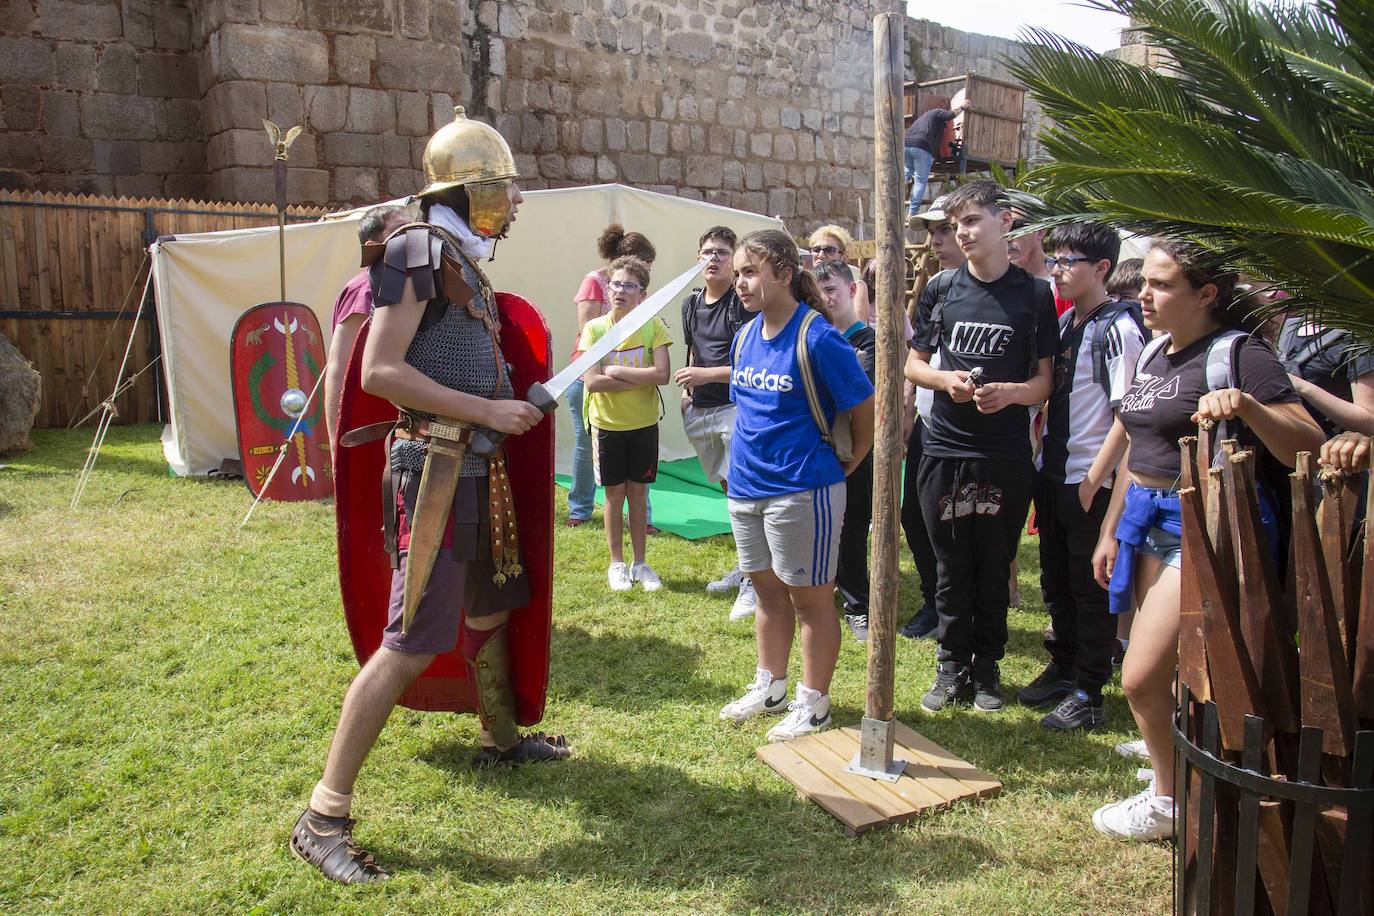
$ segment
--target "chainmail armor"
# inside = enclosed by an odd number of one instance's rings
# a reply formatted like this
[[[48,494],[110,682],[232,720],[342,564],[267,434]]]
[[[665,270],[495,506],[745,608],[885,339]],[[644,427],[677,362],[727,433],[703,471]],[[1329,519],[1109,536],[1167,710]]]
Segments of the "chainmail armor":
[[[485,307],[494,317],[497,313],[495,299],[484,279],[469,259],[445,239],[444,252],[461,263],[464,279],[478,294],[469,307],[459,307],[448,301],[441,291],[436,298],[445,300],[447,307],[442,318],[429,327],[417,332],[405,355],[406,362],[431,379],[446,387],[482,398],[511,399],[514,391],[507,377],[498,392],[492,393],[497,383],[497,373],[491,337],[482,320],[471,315],[468,309]],[[424,442],[397,439],[392,443],[391,464],[394,471],[419,472],[423,469],[426,447]],[[460,472],[461,477],[487,476],[488,470],[487,459],[468,453],[464,458]],[[420,411],[411,411],[417,416],[432,419],[434,415]]]

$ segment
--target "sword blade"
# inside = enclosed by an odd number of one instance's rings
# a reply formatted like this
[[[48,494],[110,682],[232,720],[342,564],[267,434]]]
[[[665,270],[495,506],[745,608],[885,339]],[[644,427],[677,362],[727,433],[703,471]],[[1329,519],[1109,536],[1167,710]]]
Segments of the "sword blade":
[[[607,333],[566,367],[543,384],[544,391],[555,401],[561,398],[569,386],[626,340],[636,333],[682,293],[700,273],[705,264],[698,263],[672,280],[614,324]]]

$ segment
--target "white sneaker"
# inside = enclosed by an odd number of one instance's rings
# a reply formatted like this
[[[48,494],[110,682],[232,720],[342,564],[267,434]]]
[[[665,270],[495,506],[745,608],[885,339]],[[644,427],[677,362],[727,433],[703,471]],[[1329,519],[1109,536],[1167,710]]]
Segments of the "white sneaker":
[[[630,590],[634,585],[627,565],[621,561],[610,565],[608,569],[608,579],[611,590],[621,592]]]
[[[1115,753],[1127,759],[1136,759],[1149,760],[1150,758],[1145,742],[1142,739],[1133,741],[1119,743],[1114,746]]]
[[[1093,824],[1099,832],[1120,839],[1148,841],[1172,838],[1174,830],[1174,804],[1172,798],[1155,796],[1153,780],[1150,785],[1140,793],[1125,800],[1100,807],[1093,813]]]
[[[757,669],[755,681],[747,687],[743,696],[722,708],[719,715],[722,720],[740,723],[760,714],[776,714],[784,712],[787,695],[787,678],[774,680],[770,672],[764,669]]]
[[[706,585],[706,591],[713,594],[724,593],[737,590],[744,578],[744,574],[737,564],[733,569],[719,579],[712,581]]]
[[[748,618],[754,615],[756,608],[757,596],[750,579],[745,577],[740,584],[737,596],[729,615],[729,620],[738,621]]]
[[[1154,778],[1154,770],[1149,768],[1137,768],[1136,775],[1138,781],[1147,784],[1153,784]]]
[[[788,714],[779,724],[770,729],[766,736],[768,741],[773,742],[787,741],[830,728],[834,723],[829,711],[830,704],[828,694],[824,694],[812,703],[808,703],[799,698],[788,705]]]
[[[662,586],[662,582],[656,573],[647,563],[636,562],[631,566],[629,575],[632,581],[639,582],[646,592],[653,592],[659,590]]]

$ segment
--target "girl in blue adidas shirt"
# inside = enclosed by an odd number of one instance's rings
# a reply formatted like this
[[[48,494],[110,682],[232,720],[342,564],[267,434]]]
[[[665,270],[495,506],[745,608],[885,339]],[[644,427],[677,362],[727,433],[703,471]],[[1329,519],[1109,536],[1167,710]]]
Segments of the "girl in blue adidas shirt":
[[[1236,436],[1245,445],[1257,445],[1291,468],[1299,451],[1316,451],[1322,443],[1321,430],[1306,411],[1273,352],[1261,339],[1244,336],[1219,344],[1231,348],[1231,387],[1212,390],[1206,369],[1214,343],[1231,331],[1234,273],[1216,264],[1203,250],[1182,242],[1158,241],[1148,253],[1143,267],[1142,312],[1146,328],[1169,336],[1143,352],[1137,376],[1122,401],[1116,422],[1130,437],[1120,472],[1128,475],[1129,487],[1116,486],[1093,560],[1096,581],[1112,592],[1113,612],[1133,604],[1136,613],[1122,670],[1122,685],[1152,761],[1154,776],[1151,786],[1136,796],[1098,809],[1092,818],[1098,831],[1125,839],[1167,839],[1173,832],[1174,751],[1171,737],[1180,619],[1180,544],[1176,493],[1180,468],[1179,437],[1193,435],[1201,419],[1243,425]],[[1088,476],[1094,482],[1103,480],[1101,454]],[[1134,557],[1117,556],[1129,544]]]
[[[769,741],[784,741],[832,726],[828,689],[839,651],[840,631],[833,598],[838,546],[845,508],[845,478],[866,456],[873,438],[873,390],[853,349],[823,317],[812,320],[806,328],[806,345],[821,406],[830,424],[838,412],[850,415],[854,455],[843,465],[823,436],[811,411],[797,359],[798,336],[812,304],[822,300],[814,279],[802,269],[796,243],[781,231],[767,230],[746,235],[735,250],[736,290],[745,308],[761,315],[738,331],[732,352],[730,395],[737,408],[730,458],[730,514],[742,571],[750,575],[757,594],[756,633],[759,660],[755,679],[743,696],[720,710],[723,720],[742,722],[759,714],[788,712],[783,721],[768,732]],[[785,705],[790,651],[797,622],[801,631],[803,675],[793,703]]]

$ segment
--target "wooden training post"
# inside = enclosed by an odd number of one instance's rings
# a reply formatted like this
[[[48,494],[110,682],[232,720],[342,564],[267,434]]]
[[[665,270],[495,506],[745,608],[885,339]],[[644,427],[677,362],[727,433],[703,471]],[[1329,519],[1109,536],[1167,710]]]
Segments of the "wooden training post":
[[[988,797],[1000,793],[1000,783],[894,719],[895,636],[898,601],[898,549],[902,445],[900,438],[902,403],[902,307],[906,292],[900,154],[904,15],[889,12],[874,18],[877,279],[874,304],[877,316],[874,475],[866,710],[860,728],[819,733],[758,749],[757,756],[835,817],[851,835],[907,820],[966,798]]]

